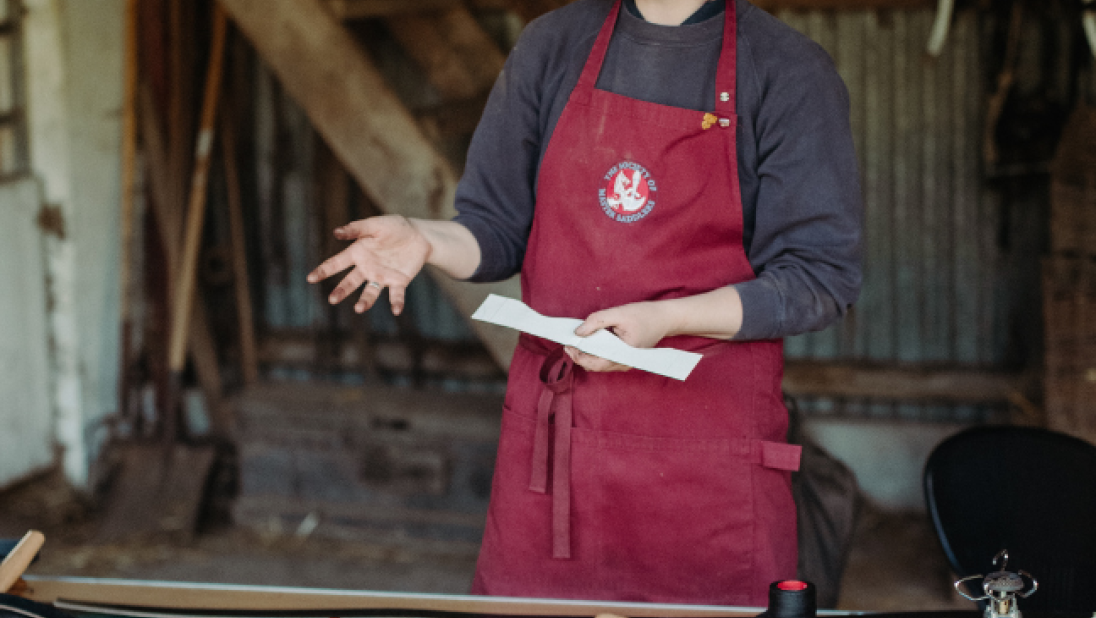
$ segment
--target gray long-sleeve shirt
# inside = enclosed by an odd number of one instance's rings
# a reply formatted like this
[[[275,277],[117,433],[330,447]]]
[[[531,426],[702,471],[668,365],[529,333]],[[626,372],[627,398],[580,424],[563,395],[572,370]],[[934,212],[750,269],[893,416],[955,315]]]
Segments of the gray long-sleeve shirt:
[[[845,313],[858,296],[861,281],[860,260],[861,200],[857,165],[849,124],[848,93],[826,52],[803,35],[744,0],[738,0],[737,89],[739,175],[743,203],[746,253],[757,279],[735,285],[743,303],[743,324],[736,340],[777,338],[823,328]],[[535,209],[537,171],[547,145],[613,0],[580,0],[528,24],[495,85],[469,149],[467,166],[456,193],[457,220],[471,231],[479,243],[482,259],[473,281],[503,280],[520,270]],[[597,85],[601,89],[650,102],[703,111],[714,110],[715,80],[724,23],[722,12],[696,23],[673,27],[651,24],[626,9],[621,13]]]

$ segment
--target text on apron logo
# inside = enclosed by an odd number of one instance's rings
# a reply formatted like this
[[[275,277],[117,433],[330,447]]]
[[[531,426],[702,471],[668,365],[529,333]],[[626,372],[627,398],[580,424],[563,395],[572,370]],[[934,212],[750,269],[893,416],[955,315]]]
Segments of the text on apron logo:
[[[634,222],[647,216],[655,206],[653,195],[657,190],[657,185],[646,168],[634,162],[622,162],[611,167],[603,177],[603,183],[599,191],[599,201],[604,213],[616,221],[626,223]]]

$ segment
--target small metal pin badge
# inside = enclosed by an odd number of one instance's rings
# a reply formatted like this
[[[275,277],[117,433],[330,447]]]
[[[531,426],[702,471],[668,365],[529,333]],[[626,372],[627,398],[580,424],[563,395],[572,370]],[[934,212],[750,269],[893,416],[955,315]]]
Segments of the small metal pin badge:
[[[719,120],[714,114],[710,113],[705,113],[702,122],[702,128],[705,130],[709,129]]]

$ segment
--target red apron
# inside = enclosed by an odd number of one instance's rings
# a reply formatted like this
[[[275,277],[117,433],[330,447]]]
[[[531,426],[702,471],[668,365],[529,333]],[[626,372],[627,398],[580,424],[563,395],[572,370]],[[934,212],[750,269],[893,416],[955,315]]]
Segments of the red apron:
[[[660,345],[700,352],[705,356],[684,383],[641,371],[593,373],[574,367],[558,345],[523,334],[512,361],[491,501],[473,591],[478,594],[765,606],[770,582],[796,576],[796,526],[789,471],[798,468],[799,448],[783,443],[788,421],[780,390],[783,362],[781,341],[730,342],[689,336],[667,338]],[[733,0],[728,0],[714,114],[640,101],[594,88],[621,8],[618,0],[602,27],[580,79],[561,116],[540,166],[536,210],[522,272],[523,301],[542,314],[583,319],[594,311],[633,302],[692,296],[754,277],[742,243],[743,224],[736,149],[736,16]]]

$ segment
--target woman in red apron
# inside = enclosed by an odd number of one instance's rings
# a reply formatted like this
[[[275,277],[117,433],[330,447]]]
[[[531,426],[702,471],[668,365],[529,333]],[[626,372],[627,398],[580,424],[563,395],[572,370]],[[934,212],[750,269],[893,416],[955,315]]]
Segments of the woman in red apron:
[[[702,112],[641,101],[595,88],[621,7],[616,0],[601,29],[540,162],[535,213],[522,268],[523,301],[541,314],[585,319],[578,335],[609,327],[630,345],[671,347],[702,353],[703,359],[685,382],[626,368],[523,334],[511,365],[490,508],[473,590],[480,594],[765,606],[769,583],[796,573],[796,526],[789,472],[798,468],[799,449],[784,442],[788,422],[780,391],[783,363],[781,340],[731,341],[742,315],[734,285],[755,278],[743,245],[743,214],[736,144],[736,14],[734,1],[726,3],[714,112]],[[471,275],[481,258],[475,238],[459,224],[381,217],[351,224],[335,232],[341,238],[358,241],[308,276],[313,283],[355,265],[329,299],[337,303],[365,284],[357,309],[364,312],[387,286],[394,312],[402,309],[406,285],[426,261],[461,279]]]
[[[704,358],[684,383],[640,371],[592,372],[575,368],[572,358],[557,345],[523,334],[512,363],[492,499],[473,591],[484,594],[632,600],[764,605],[771,581],[796,575],[796,528],[788,471],[798,467],[798,448],[783,444],[787,417],[781,398],[782,348],[780,341],[734,343],[694,336],[661,337],[661,332],[645,343],[704,353]],[[644,102],[594,88],[620,9],[618,2],[603,26],[541,163],[537,207],[522,273],[523,302],[544,315],[592,318],[582,335],[604,326],[631,326],[628,308],[594,313],[639,302],[678,299],[695,303],[697,295],[734,293],[728,286],[755,276],[744,254],[735,139],[735,10],[729,3],[716,87],[721,96],[714,115]]]

